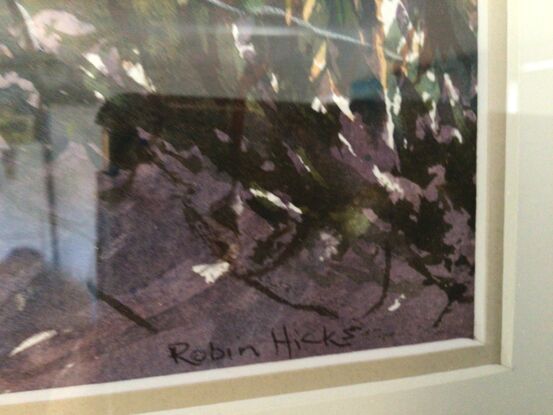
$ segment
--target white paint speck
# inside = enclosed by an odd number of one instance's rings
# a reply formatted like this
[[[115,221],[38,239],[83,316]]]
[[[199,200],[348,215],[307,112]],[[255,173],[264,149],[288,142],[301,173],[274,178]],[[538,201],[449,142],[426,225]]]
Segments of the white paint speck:
[[[339,140],[343,143],[351,154],[357,157],[357,155],[348,140],[340,133],[338,135]]]
[[[338,254],[338,247],[340,243],[339,239],[330,233],[326,232],[321,232],[320,238],[324,246],[323,254],[319,258],[322,262],[326,259],[330,259],[334,255]]]
[[[435,135],[436,134],[438,129],[437,116],[437,106],[435,101],[431,101],[431,108],[429,112],[429,116],[431,121],[430,126]]]
[[[239,216],[243,213],[245,208],[244,205],[242,198],[241,198],[239,193],[237,193],[233,199],[231,206],[231,207],[235,213]]]
[[[444,74],[444,85],[447,91],[450,98],[450,103],[453,107],[457,101],[458,102],[460,98],[458,90],[454,86],[450,76],[448,73]]]
[[[461,145],[463,142],[463,138],[461,133],[457,128],[453,128],[452,132],[452,136],[458,140]]]
[[[15,295],[15,300],[16,306],[18,311],[22,311],[25,309],[26,305],[26,300],[24,296],[20,293],[19,293]]]
[[[99,100],[103,102],[105,101],[105,97],[100,92],[95,90],[94,92],[94,96]]]
[[[104,157],[105,156],[102,150],[94,143],[87,143],[87,145],[89,148],[91,150],[96,154],[102,157]]]
[[[319,112],[325,114],[327,111],[325,107],[322,103],[320,99],[317,97],[315,97],[312,102],[311,104],[311,108],[316,112]]]
[[[350,109],[349,104],[349,100],[343,96],[341,95],[337,95],[333,92],[332,97],[334,102],[338,107],[349,119],[353,121],[354,120],[354,116]]]
[[[213,283],[227,272],[230,268],[230,264],[228,262],[220,260],[212,264],[202,264],[196,265],[192,267],[192,271],[201,276],[205,279],[206,283],[210,284]]]
[[[52,338],[57,335],[57,330],[50,330],[48,331],[44,331],[36,334],[26,339],[10,352],[9,357],[12,357],[22,352],[27,349],[32,347],[38,344],[46,341]]]
[[[294,212],[298,214],[302,214],[303,213],[300,208],[299,208],[290,202],[286,204],[284,201],[274,194],[270,192],[257,189],[249,188],[250,192],[256,197],[262,198],[267,200],[276,206],[280,208]]]
[[[301,209],[295,205],[290,202],[287,205],[288,210],[289,210],[297,214],[301,215],[303,213]]]
[[[299,161],[305,169],[307,172],[311,173],[312,170],[311,169],[300,155],[296,154],[297,157]]]
[[[91,63],[95,68],[104,74],[108,74],[108,70],[105,64],[102,59],[98,54],[94,53],[85,53],[83,55],[87,61]]]
[[[404,189],[397,182],[392,179],[393,176],[387,173],[381,172],[379,168],[375,165],[372,171],[374,175],[380,184],[389,191],[398,193],[401,198],[404,194]]]
[[[402,294],[397,298],[396,298],[394,302],[388,309],[389,312],[393,312],[399,309],[401,305],[401,301],[405,299],[406,298],[404,294]]]
[[[394,141],[393,137],[394,137],[395,126],[393,120],[392,114],[394,103],[389,99],[388,94],[385,94],[385,100],[387,116],[386,130],[387,128],[386,143],[390,149],[394,149]]]
[[[382,2],[381,14],[382,12],[382,22],[384,26],[384,30],[386,35],[387,35],[392,25],[396,19],[397,11],[399,4],[399,0],[386,0]]]
[[[243,22],[243,28],[244,34],[240,33],[239,27],[235,24],[232,25],[232,33],[234,40],[235,46],[241,58],[247,60],[253,58],[255,55],[255,48],[253,44],[249,42],[248,27],[249,25],[245,22]]]
[[[270,80],[271,86],[276,94],[277,93],[279,92],[279,84],[278,79],[274,73],[271,73]]]
[[[146,75],[143,66],[139,63],[133,63],[129,61],[122,61],[122,66],[125,71],[129,77],[142,86],[147,90],[155,93],[156,89],[151,80]]]
[[[80,69],[89,77],[93,79],[97,78],[96,77],[95,75],[84,67],[82,66],[80,66]]]
[[[394,95],[394,98],[392,106],[393,108],[393,112],[396,116],[399,115],[401,109],[402,99],[401,95],[399,91],[399,88],[397,88]]]
[[[416,47],[412,47],[407,57],[407,61],[410,63],[414,62],[419,58],[421,49],[424,44],[425,40],[425,36],[424,31],[420,30],[416,30],[413,35],[412,44]]]
[[[270,172],[275,170],[275,165],[272,161],[268,160],[262,164],[261,169],[264,171]]]
[[[218,129],[216,129],[214,130],[217,137],[221,142],[225,143],[229,143],[231,141],[229,135]]]
[[[428,71],[427,74],[428,79],[432,82],[435,82],[436,80],[435,73],[432,71]]]

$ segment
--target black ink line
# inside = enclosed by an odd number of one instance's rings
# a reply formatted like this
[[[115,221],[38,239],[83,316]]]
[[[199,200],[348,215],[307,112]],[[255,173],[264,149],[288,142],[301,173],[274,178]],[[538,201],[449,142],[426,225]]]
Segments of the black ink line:
[[[150,323],[136,313],[129,307],[122,303],[118,300],[110,295],[105,293],[99,289],[90,281],[88,281],[87,286],[92,295],[99,300],[104,302],[124,317],[132,321],[139,326],[144,328],[153,334],[157,334],[160,331]]]
[[[384,248],[385,256],[385,270],[383,278],[383,282],[382,291],[379,299],[377,303],[372,306],[363,316],[363,318],[380,308],[383,304],[387,296],[389,288],[390,283],[391,265],[391,259],[392,259],[390,243],[386,243]]]
[[[433,327],[438,327],[441,323],[443,319],[444,316],[451,311],[451,306],[453,302],[454,301],[449,300],[447,304],[439,315],[435,322],[434,321]]]
[[[234,273],[233,276],[253,288],[264,294],[271,299],[277,302],[298,310],[314,312],[320,315],[320,316],[338,319],[338,314],[334,311],[327,308],[321,305],[311,304],[299,304],[293,303],[280,296],[267,287],[265,285],[254,279],[245,277]]]
[[[324,317],[338,319],[338,313],[321,305],[305,304],[295,304],[285,299],[254,278],[259,275],[265,274],[276,268],[295,253],[310,227],[304,222],[292,240],[277,259],[276,259],[268,266],[260,270],[252,271],[242,274],[232,271],[231,276],[255,289],[269,298],[277,302],[298,310],[314,312]],[[183,211],[186,219],[190,226],[191,230],[205,242],[215,255],[219,257],[224,257],[221,247],[214,242],[209,231],[209,226],[197,211],[183,201]]]

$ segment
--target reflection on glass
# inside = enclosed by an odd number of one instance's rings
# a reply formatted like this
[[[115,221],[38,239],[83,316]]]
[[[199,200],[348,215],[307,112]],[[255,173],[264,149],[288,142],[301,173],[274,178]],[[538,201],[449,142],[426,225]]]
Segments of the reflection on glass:
[[[0,389],[5,392],[127,379],[462,337],[472,337],[473,317],[477,92],[477,0],[213,1],[102,1],[8,0],[0,5]]]

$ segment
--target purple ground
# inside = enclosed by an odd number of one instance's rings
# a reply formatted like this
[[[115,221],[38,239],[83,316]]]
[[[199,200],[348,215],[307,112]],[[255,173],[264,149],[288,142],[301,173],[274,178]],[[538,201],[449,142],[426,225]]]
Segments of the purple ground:
[[[324,247],[313,244],[273,271],[259,277],[258,281],[271,293],[295,305],[323,305],[339,314],[339,319],[322,316],[314,311],[303,311],[276,301],[268,294],[228,274],[210,284],[191,270],[193,266],[218,260],[190,230],[182,212],[182,202],[156,168],[141,166],[128,193],[117,202],[100,200],[98,219],[99,225],[96,287],[148,323],[150,330],[125,317],[104,301],[98,301],[84,283],[54,270],[32,249],[13,250],[0,267],[0,391],[18,391],[121,380],[295,358],[472,336],[473,324],[473,304],[454,303],[437,328],[433,324],[447,304],[447,296],[437,286],[423,286],[423,278],[397,258],[393,258],[389,291],[380,307],[365,317],[366,312],[379,301],[382,292],[383,258],[375,257],[372,267],[346,254],[339,263],[320,255]],[[198,174],[194,179],[206,193],[195,198],[197,208],[200,212],[227,190],[229,185]],[[40,332],[50,332],[51,338],[10,356],[14,349],[26,339]],[[114,180],[100,175],[100,190],[105,191],[124,182],[125,174]],[[472,288],[472,280],[461,266],[455,278]],[[251,226],[259,230],[254,217],[250,217]],[[285,341],[285,331],[290,341],[289,348]],[[330,268],[343,272],[327,273]]]

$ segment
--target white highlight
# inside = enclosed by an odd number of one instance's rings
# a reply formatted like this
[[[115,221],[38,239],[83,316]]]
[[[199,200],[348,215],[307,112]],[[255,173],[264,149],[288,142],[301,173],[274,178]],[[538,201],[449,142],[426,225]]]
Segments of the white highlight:
[[[192,271],[201,276],[205,279],[206,283],[210,284],[213,283],[223,275],[230,269],[230,264],[227,262],[222,260],[212,264],[202,264],[196,265],[192,267]]]
[[[267,200],[276,206],[283,209],[292,211],[299,214],[303,213],[300,208],[299,208],[290,202],[286,204],[277,196],[273,193],[261,190],[250,188],[250,192],[256,197],[263,198]]]
[[[52,338],[57,335],[57,330],[50,330],[48,331],[44,331],[36,334],[26,339],[10,352],[9,357],[12,357],[38,344],[48,340]]]

